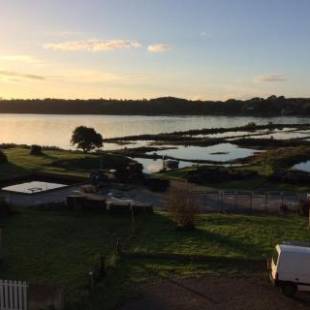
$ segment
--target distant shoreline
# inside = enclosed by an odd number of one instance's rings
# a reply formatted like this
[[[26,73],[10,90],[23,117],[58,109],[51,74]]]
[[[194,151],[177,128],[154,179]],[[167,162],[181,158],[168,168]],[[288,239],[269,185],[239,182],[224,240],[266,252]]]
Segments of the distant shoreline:
[[[310,98],[289,98],[272,96],[266,99],[262,98],[254,98],[247,100],[240,100],[232,99],[225,101],[195,101],[171,97],[166,97],[147,100],[126,100],[100,99],[78,100],[48,99],[16,99],[8,100],[0,99],[0,113],[21,114],[82,115],[115,115],[132,116],[136,115],[147,116],[238,116],[269,117],[286,116],[305,117],[310,116]]]

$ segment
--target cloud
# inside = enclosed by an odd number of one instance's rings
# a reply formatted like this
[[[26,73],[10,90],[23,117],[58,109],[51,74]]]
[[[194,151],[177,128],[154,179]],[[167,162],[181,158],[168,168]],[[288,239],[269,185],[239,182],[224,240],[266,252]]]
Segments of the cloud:
[[[20,62],[30,64],[38,63],[41,62],[37,59],[30,55],[20,54],[16,54],[18,55],[0,55],[0,61],[11,62]]]
[[[0,77],[10,80],[28,79],[29,80],[44,80],[47,79],[43,76],[31,74],[25,74],[11,71],[1,70],[0,71]]]
[[[267,75],[261,75],[256,77],[255,80],[257,82],[283,82],[287,81],[287,77],[285,75],[279,74],[271,74]]]
[[[69,41],[58,43],[49,43],[44,45],[44,48],[59,51],[78,51],[99,52],[111,51],[114,50],[121,49],[140,48],[142,45],[138,41],[124,40],[105,40],[92,39],[88,40],[74,41]]]
[[[154,53],[161,53],[166,52],[172,49],[172,48],[169,44],[159,43],[157,44],[153,44],[148,46],[148,48],[147,48],[149,52]]]

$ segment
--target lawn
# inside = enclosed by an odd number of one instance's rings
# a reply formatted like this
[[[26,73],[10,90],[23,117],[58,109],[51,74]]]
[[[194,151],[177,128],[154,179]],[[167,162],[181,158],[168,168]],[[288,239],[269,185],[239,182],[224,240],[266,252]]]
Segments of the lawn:
[[[22,146],[17,146],[15,147],[6,148],[2,151],[8,156],[8,163],[4,164],[1,164],[0,180],[6,179],[14,177],[27,175],[34,172],[50,173],[52,174],[69,175],[83,177],[88,177],[90,171],[94,169],[104,168],[113,169],[127,164],[130,160],[125,157],[109,154],[111,153],[93,154],[87,154],[77,151],[77,152],[61,150],[44,150],[42,156],[37,156],[29,155],[30,149]]]
[[[111,217],[103,214],[77,213],[70,211],[45,211],[38,209],[28,209],[18,208],[16,214],[1,221],[3,229],[3,242],[5,253],[5,258],[0,270],[2,278],[15,279],[21,279],[65,285],[69,304],[81,295],[77,292],[86,288],[88,279],[87,274],[100,254],[110,258],[114,250],[116,240],[120,240],[124,248],[130,252],[177,254],[190,255],[205,255],[217,257],[248,259],[263,259],[271,254],[275,244],[284,240],[305,240],[310,241],[310,233],[307,227],[307,219],[295,216],[280,217],[272,216],[254,216],[214,214],[202,215],[198,221],[197,230],[192,232],[181,232],[176,230],[167,213],[157,213],[153,216],[147,216],[137,217],[134,225],[131,219]],[[225,266],[191,263],[182,263],[172,260],[125,260],[118,263],[112,277],[108,277],[102,288],[104,292],[100,302],[106,303],[107,308],[120,302],[134,287],[133,283],[145,280],[149,280],[161,273],[170,273],[184,275],[190,275],[206,272],[219,272],[222,267],[228,272],[239,266]]]

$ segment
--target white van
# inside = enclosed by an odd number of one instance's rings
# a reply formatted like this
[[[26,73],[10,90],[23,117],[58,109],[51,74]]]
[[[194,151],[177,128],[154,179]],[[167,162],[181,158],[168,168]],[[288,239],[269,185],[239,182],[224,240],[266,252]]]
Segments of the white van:
[[[310,291],[310,244],[299,242],[285,242],[276,246],[271,262],[270,271],[270,275],[271,279],[275,286],[279,286],[284,294],[290,297],[294,296],[297,291]]]

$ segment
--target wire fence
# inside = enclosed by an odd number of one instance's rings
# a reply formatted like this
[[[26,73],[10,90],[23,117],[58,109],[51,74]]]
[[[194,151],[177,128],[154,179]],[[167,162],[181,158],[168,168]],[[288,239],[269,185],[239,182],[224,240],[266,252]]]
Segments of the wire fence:
[[[193,194],[201,212],[247,212],[251,211],[273,213],[277,213],[283,210],[294,212],[300,211],[300,202],[306,200],[308,195],[304,193],[284,192],[264,192],[242,191],[193,191]]]

